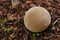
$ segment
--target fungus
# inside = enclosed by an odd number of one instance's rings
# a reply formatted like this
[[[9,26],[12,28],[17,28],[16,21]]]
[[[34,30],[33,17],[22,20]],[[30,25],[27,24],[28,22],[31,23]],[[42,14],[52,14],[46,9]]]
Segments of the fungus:
[[[51,22],[51,16],[48,11],[44,8],[42,7],[40,7],[36,6],[38,7],[33,7],[27,11],[24,17],[24,21],[25,27],[29,30],[33,32],[41,32],[48,28],[48,27]]]

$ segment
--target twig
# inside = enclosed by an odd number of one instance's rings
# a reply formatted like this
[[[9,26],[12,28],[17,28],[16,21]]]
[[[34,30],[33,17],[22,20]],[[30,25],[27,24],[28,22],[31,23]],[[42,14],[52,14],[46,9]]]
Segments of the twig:
[[[57,23],[58,19],[57,20],[56,19],[52,25],[55,25]]]
[[[49,39],[55,36],[56,35],[52,35],[48,37],[44,37],[45,39]]]
[[[25,28],[24,26],[24,29],[28,35],[32,38],[32,37]]]
[[[56,19],[52,25],[54,25],[58,22],[60,18],[57,19],[57,21]]]
[[[53,8],[51,12],[51,14],[54,14],[55,12],[55,8]]]
[[[12,7],[15,8],[18,3],[19,5],[19,0],[12,0]]]

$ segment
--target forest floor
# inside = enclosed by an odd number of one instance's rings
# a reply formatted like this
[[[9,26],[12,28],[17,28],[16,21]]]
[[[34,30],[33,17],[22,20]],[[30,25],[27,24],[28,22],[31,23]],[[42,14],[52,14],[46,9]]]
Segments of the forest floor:
[[[18,6],[17,4],[15,8],[12,7],[12,5],[11,0],[4,0],[2,1],[0,0],[0,40],[60,40],[60,0],[20,0]],[[51,18],[51,23],[47,29],[42,32],[35,33],[30,31],[25,28],[24,21],[24,16],[26,11],[35,6],[40,6],[46,8],[50,13],[52,20]],[[12,19],[11,20],[11,18],[12,18]]]

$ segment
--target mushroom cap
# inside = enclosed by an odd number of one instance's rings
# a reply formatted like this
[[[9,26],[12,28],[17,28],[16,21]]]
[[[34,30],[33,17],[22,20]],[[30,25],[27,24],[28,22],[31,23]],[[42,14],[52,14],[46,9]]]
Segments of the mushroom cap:
[[[39,32],[43,31],[47,28],[48,28],[49,25],[51,21],[51,17],[49,13],[45,8],[41,7],[36,6],[38,7],[33,7],[27,11],[25,15],[24,20],[25,27],[29,30],[33,32]]]

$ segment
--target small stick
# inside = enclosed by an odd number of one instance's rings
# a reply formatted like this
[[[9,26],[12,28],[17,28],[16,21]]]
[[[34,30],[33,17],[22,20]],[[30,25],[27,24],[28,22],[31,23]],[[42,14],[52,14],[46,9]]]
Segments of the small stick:
[[[54,21],[53,25],[55,25],[57,23],[58,19]]]
[[[58,18],[58,19],[54,21],[53,25],[54,25],[58,22],[60,18]]]
[[[15,8],[18,3],[19,5],[19,0],[12,0],[12,7]]]
[[[48,37],[44,37],[45,39],[49,39],[55,36],[56,35],[52,35]]]
[[[54,14],[56,10],[55,9],[54,7],[51,12],[51,14]]]

